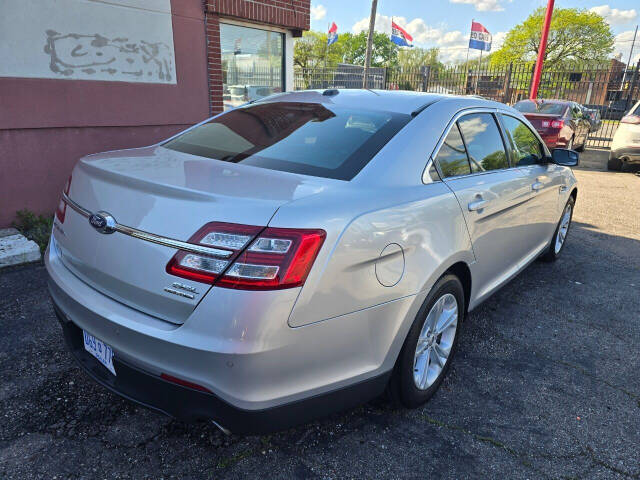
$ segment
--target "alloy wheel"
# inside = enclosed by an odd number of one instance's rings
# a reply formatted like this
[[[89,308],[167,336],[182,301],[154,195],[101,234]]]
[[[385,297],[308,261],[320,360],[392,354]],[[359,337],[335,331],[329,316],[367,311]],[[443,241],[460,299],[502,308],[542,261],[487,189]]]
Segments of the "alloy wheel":
[[[568,204],[565,209],[558,228],[558,232],[556,238],[554,250],[557,255],[562,248],[564,244],[569,228],[571,220],[572,209],[572,205]]]
[[[414,370],[413,375],[415,386],[421,390],[426,390],[438,379],[446,364],[453,346],[457,329],[459,308],[456,297],[450,293],[443,295],[434,303],[425,320],[418,339],[414,356]]]

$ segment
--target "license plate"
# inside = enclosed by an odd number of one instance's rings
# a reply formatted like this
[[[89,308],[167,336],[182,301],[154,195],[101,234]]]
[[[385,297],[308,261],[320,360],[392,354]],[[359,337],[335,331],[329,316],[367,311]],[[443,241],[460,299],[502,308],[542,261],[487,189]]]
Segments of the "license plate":
[[[84,348],[112,373],[114,375],[116,375],[115,369],[113,363],[113,351],[110,346],[83,330]]]

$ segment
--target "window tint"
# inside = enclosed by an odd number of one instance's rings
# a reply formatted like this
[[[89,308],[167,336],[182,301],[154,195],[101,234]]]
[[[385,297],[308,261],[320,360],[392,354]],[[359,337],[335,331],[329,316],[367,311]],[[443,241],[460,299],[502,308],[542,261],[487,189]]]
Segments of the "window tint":
[[[514,108],[519,111],[525,113],[550,114],[559,115],[563,115],[567,108],[567,103],[552,103],[541,101],[534,102],[530,100],[525,100],[519,102],[514,105]]]
[[[492,114],[485,113],[467,115],[461,118],[458,122],[459,127],[466,145],[472,172],[477,172],[508,168],[509,166],[501,135],[494,118]]]
[[[518,166],[529,165],[533,165],[538,163],[544,158],[544,150],[541,144],[533,132],[523,123],[514,117],[503,115],[502,119],[504,127],[509,133],[514,143],[514,154],[513,163]]]
[[[388,141],[410,120],[410,115],[337,107],[330,104],[286,102],[259,102],[248,106],[237,108],[215,118],[165,143],[163,147],[191,154],[228,162],[241,163],[258,167],[321,177],[349,180],[355,176]]]
[[[445,178],[455,176],[470,174],[471,172],[468,159],[462,138],[456,124],[454,124],[442,145],[437,155],[436,159]]]

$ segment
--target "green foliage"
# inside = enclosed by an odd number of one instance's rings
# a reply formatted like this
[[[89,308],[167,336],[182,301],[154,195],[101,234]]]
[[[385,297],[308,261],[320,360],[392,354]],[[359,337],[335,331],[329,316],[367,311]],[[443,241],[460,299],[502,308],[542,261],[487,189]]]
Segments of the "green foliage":
[[[325,66],[334,68],[337,63],[347,63],[357,65],[364,65],[367,36],[366,32],[362,32],[356,35],[349,33],[340,33],[337,42],[327,47],[327,34],[315,31],[304,32],[302,38],[297,39],[294,46],[294,65],[301,68],[314,70]],[[373,40],[371,66],[382,67],[397,66],[399,47],[391,41],[388,34],[376,32]]]
[[[415,47],[413,48],[400,49],[398,53],[397,62],[398,66],[404,69],[418,69],[423,66],[436,66],[440,67],[443,65],[438,60],[439,52],[439,48],[423,48]]]
[[[372,44],[371,66],[376,67],[388,67],[397,66],[398,62],[398,55],[399,47],[391,41],[389,35],[384,33],[375,32]],[[356,35],[348,33],[343,35],[344,54],[343,58],[346,63],[358,65],[364,65],[366,52],[367,36],[367,32],[362,32]]]
[[[334,66],[341,61],[342,56],[339,46],[334,44],[327,48],[327,34],[315,31],[308,31],[303,33],[303,37],[296,40],[294,46],[294,65],[306,69],[324,68],[326,56],[326,65],[329,67]]]
[[[39,246],[43,254],[48,244],[53,224],[53,215],[38,215],[28,210],[24,209],[16,212],[16,219],[13,223],[14,228],[18,230],[27,238],[36,242]]]
[[[554,10],[551,23],[545,59],[547,65],[552,66],[568,60],[593,61],[605,60],[613,51],[614,37],[608,24],[601,15],[581,9],[571,8],[558,8]],[[534,60],[537,54],[541,39],[541,31],[545,13],[545,7],[539,7],[526,20],[509,31],[502,48],[494,53],[491,58],[492,65],[505,65],[512,62],[524,62]]]

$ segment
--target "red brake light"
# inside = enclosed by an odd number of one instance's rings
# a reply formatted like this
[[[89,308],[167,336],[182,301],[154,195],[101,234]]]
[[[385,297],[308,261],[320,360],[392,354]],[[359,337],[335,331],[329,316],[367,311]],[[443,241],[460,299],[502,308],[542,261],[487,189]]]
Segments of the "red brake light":
[[[67,205],[61,198],[58,205],[56,212],[56,216],[60,222],[60,223],[64,223],[66,212]],[[63,191],[65,195],[69,194],[72,177],[71,174],[67,180],[64,187]]]
[[[623,117],[620,121],[620,123],[630,124],[634,124],[636,125],[640,124],[640,116],[636,115],[628,115]]]
[[[260,235],[240,256],[216,285],[227,288],[257,290],[281,289],[302,286],[305,281],[325,238],[326,233],[322,230],[272,228],[267,228]],[[283,246],[279,249],[275,248],[266,249],[260,247],[264,242],[276,243]],[[285,251],[284,244],[288,245]]]
[[[213,222],[206,225],[190,238],[189,242],[210,246],[230,252],[226,257],[215,257],[179,251],[167,265],[167,273],[226,288],[256,290],[284,289],[303,285],[326,236],[323,230],[303,229],[269,228]]]
[[[166,266],[167,273],[196,281],[213,284],[218,277],[230,266],[233,261],[264,227],[258,226],[241,225],[218,222],[211,222],[200,228],[187,242],[212,247],[229,253],[224,256],[217,257],[197,254],[184,251],[178,251]]]
[[[545,128],[561,129],[564,125],[564,121],[560,120],[555,120],[551,121],[547,120],[543,120],[542,123],[542,127]]]

